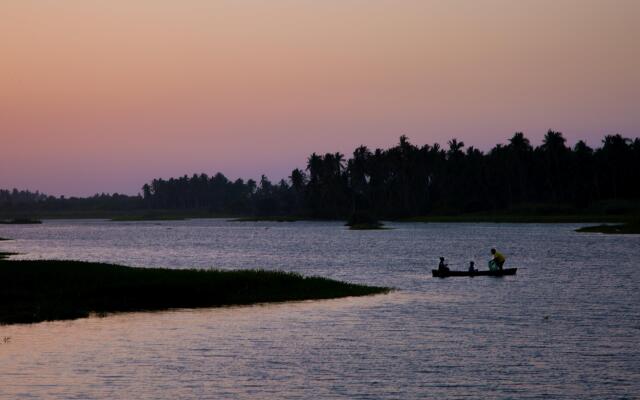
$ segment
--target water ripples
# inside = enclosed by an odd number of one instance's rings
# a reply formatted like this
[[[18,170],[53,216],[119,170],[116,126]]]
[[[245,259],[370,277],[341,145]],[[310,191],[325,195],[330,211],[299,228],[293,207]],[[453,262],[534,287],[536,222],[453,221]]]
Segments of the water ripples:
[[[312,398],[334,399],[517,398],[529,399],[632,398],[640,394],[640,281],[634,261],[640,259],[640,237],[575,234],[574,225],[496,224],[390,224],[396,229],[385,231],[348,231],[338,223],[231,223],[219,219],[154,223],[114,223],[103,221],[47,221],[39,227],[1,226],[0,236],[17,239],[1,244],[4,250],[24,253],[18,258],[52,258],[94,260],[143,266],[282,269],[358,282],[392,286],[400,290],[382,296],[210,309],[118,314],[107,317],[0,327],[0,337],[10,337],[9,343],[0,343],[0,398],[209,398],[213,399]],[[447,256],[454,268],[464,268],[471,258],[483,267],[490,247],[496,246],[508,256],[508,265],[520,267],[517,276],[500,279],[478,277],[439,280],[429,277],[439,255]]]

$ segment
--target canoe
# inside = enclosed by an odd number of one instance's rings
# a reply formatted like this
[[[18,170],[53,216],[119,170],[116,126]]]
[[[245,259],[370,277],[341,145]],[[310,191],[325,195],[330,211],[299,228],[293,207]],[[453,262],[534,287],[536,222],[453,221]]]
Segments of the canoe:
[[[469,271],[456,271],[454,270],[450,271],[446,271],[432,270],[433,277],[439,277],[441,278],[448,277],[471,276],[469,277],[478,276],[496,276],[496,277],[508,275],[515,275],[518,268],[505,268],[507,269],[492,271],[488,270],[471,272]]]

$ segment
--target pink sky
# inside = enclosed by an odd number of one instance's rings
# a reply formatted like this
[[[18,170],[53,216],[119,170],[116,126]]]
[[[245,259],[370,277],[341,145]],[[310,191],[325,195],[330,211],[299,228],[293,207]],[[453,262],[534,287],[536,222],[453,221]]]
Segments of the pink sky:
[[[581,138],[596,147],[604,134],[617,133],[636,138],[640,130],[640,1],[600,0],[467,0],[416,1],[292,0],[195,0],[68,1],[3,0],[0,6],[0,188],[26,188],[57,195],[87,195],[99,192],[135,193],[151,178],[220,171],[229,177],[257,178],[263,172],[275,180],[287,176],[293,167],[302,167],[311,152],[340,151],[349,155],[356,146],[389,147],[404,133],[416,144],[445,142],[453,137],[485,150],[521,130],[537,145],[548,128],[562,131],[571,144]]]

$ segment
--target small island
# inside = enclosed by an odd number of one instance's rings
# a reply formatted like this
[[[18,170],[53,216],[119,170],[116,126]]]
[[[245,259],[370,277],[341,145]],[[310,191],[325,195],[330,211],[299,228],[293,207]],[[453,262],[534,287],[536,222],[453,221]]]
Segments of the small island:
[[[256,270],[215,270],[147,268],[139,268],[99,263],[45,260],[39,261],[20,261],[2,260],[0,266],[0,324],[29,323],[52,320],[73,319],[113,312],[163,310],[174,308],[193,308],[318,299],[325,299],[388,293],[389,288],[348,283],[320,277],[305,277],[291,272]]]
[[[382,223],[378,222],[376,223],[363,223],[359,224],[347,225],[345,226],[349,226],[349,230],[381,230],[390,229],[392,228],[385,227]]]
[[[131,215],[111,217],[110,221],[115,222],[142,222],[165,221],[182,221],[187,219],[187,217],[179,215],[165,215],[146,214],[142,215]]]
[[[594,226],[589,226],[577,229],[576,228],[576,232],[585,233],[594,233],[617,234],[640,234],[640,222],[628,222],[630,223],[618,224],[605,224]]]
[[[362,211],[358,211],[351,214],[345,225],[349,227],[350,230],[371,230],[390,229],[385,227],[382,223],[370,213]]]
[[[243,217],[235,218],[228,221],[232,222],[294,222],[302,220],[306,220],[304,218],[295,216],[288,216],[255,216]]]

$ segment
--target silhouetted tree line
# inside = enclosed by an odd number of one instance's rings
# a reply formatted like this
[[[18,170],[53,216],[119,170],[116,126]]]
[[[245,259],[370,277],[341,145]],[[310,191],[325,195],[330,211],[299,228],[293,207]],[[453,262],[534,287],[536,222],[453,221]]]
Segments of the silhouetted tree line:
[[[20,214],[33,214],[53,212],[67,212],[118,211],[130,211],[140,209],[144,207],[144,203],[141,196],[130,196],[116,193],[112,194],[96,194],[93,196],[84,198],[63,196],[57,197],[40,193],[41,192],[20,191],[16,189],[11,190],[4,190],[0,189],[0,216],[6,216]]]
[[[572,148],[568,147],[562,133],[549,130],[545,136],[542,145],[534,148],[522,133],[515,133],[506,145],[499,144],[486,154],[473,147],[466,148],[462,142],[452,138],[444,148],[437,144],[419,147],[410,143],[406,136],[402,136],[397,146],[391,148],[371,150],[364,146],[358,147],[348,161],[341,153],[313,154],[308,158],[306,170],[294,169],[288,180],[272,184],[264,175],[260,182],[237,180],[232,182],[221,174],[210,177],[204,174],[167,180],[157,179],[143,187],[143,197],[147,207],[167,209],[208,207],[212,212],[228,212],[264,215],[280,215],[293,214],[321,218],[343,218],[354,212],[367,212],[382,218],[423,215],[435,212],[446,213],[461,213],[504,210],[529,204],[557,205],[572,208],[585,208],[599,200],[640,199],[640,139],[631,140],[620,135],[607,135],[599,148],[594,150],[581,141]]]
[[[548,212],[585,209],[594,203],[606,200],[640,200],[640,138],[632,140],[618,135],[605,135],[600,148],[592,149],[582,140],[571,149],[561,133],[549,130],[540,146],[534,147],[522,133],[515,133],[506,144],[499,144],[485,153],[454,138],[444,148],[438,144],[417,146],[409,142],[407,136],[401,136],[398,144],[392,148],[371,150],[365,146],[358,147],[348,161],[342,153],[313,154],[308,158],[305,170],[294,169],[288,179],[273,183],[264,175],[259,181],[239,179],[232,181],[220,173],[210,176],[203,174],[167,179],[155,179],[142,187],[142,196],[100,195],[85,199],[65,199],[21,192],[0,191],[0,205],[17,201],[47,203],[54,207],[80,207],[82,202],[88,202],[97,207],[119,209],[137,209],[206,210],[210,212],[250,215],[296,215],[317,218],[344,218],[356,212],[374,215],[379,218],[395,218],[439,213],[448,214],[513,210],[537,207],[537,212]]]

